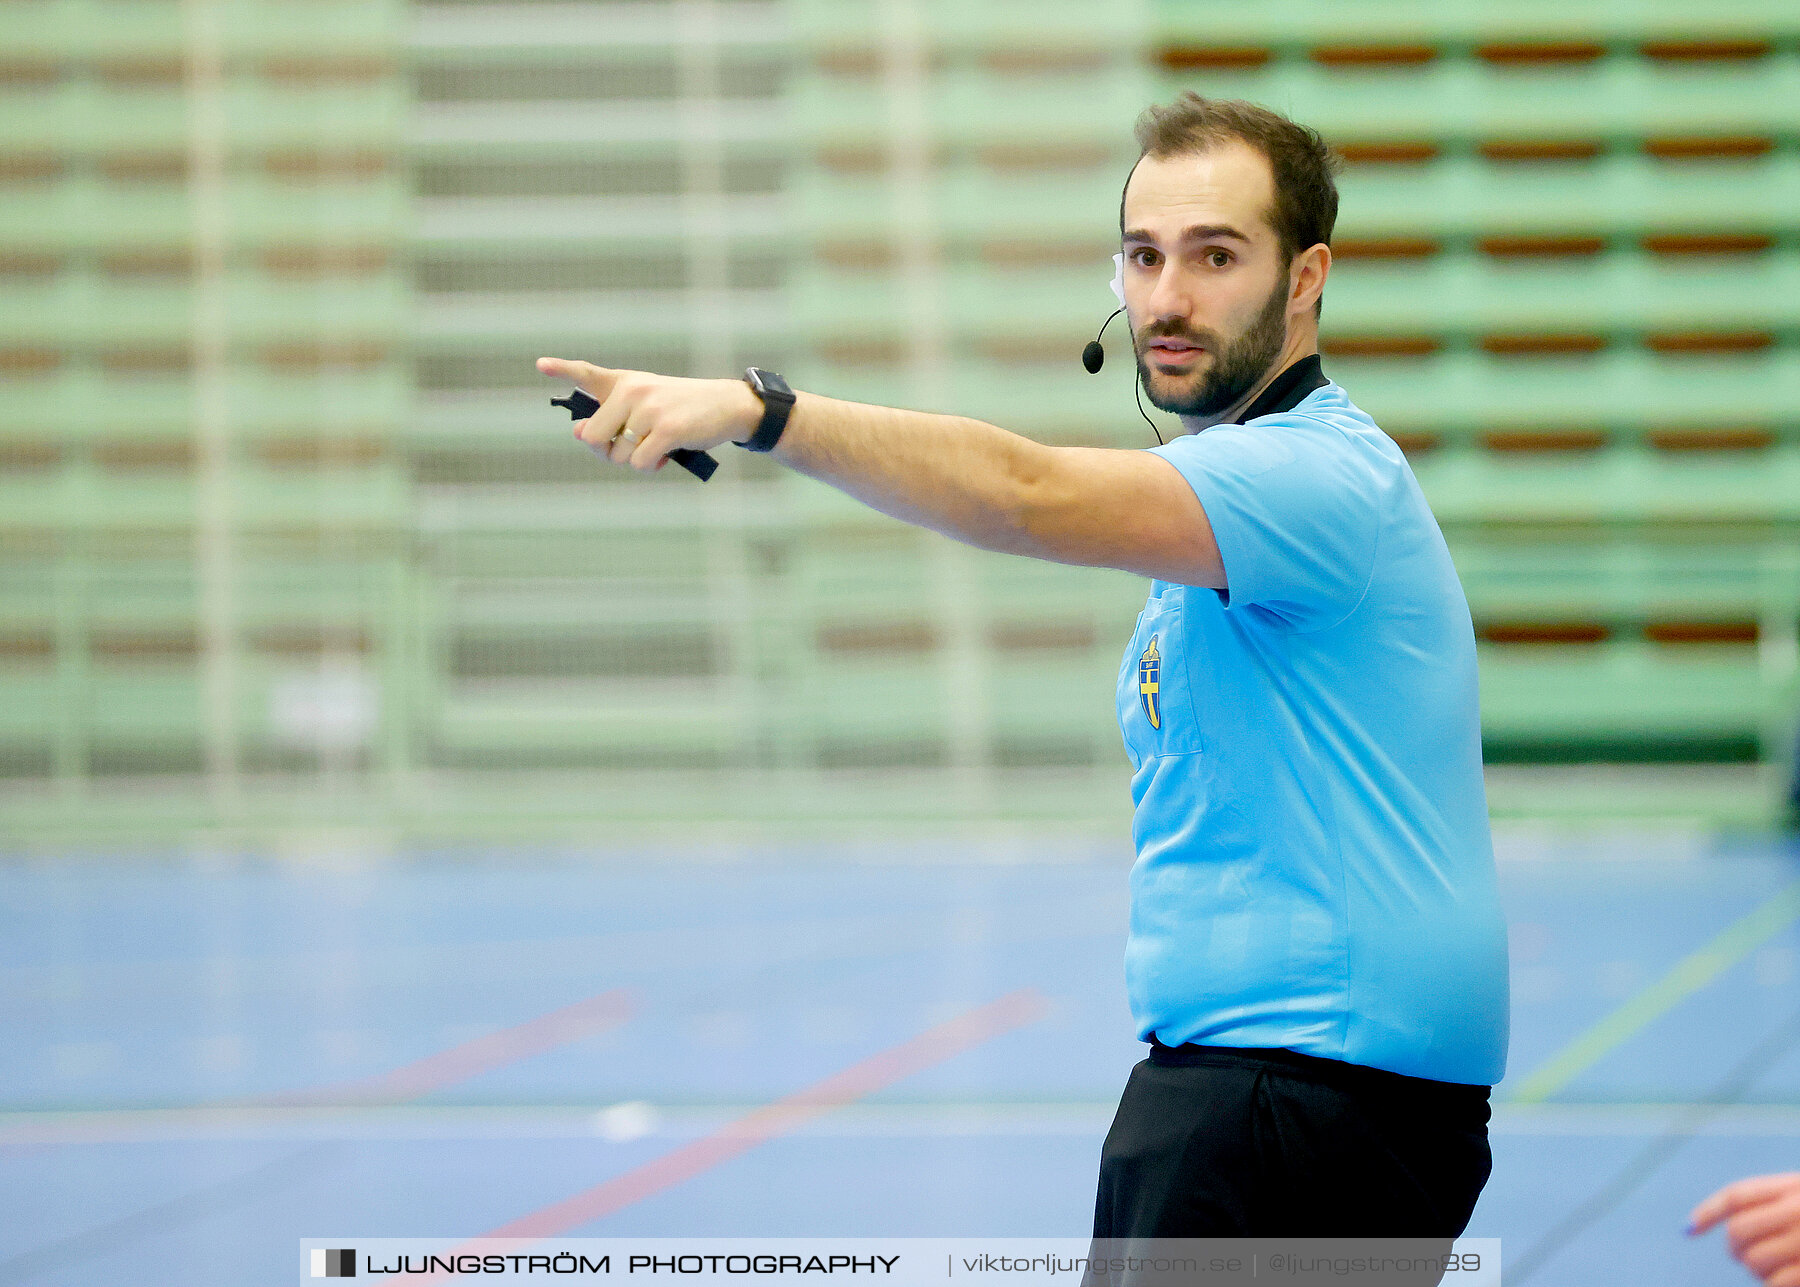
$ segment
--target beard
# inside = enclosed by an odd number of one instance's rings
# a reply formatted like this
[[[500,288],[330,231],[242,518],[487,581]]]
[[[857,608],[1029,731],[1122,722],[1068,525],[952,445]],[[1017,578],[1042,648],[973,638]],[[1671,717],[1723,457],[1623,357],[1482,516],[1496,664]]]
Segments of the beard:
[[[1161,410],[1183,416],[1208,417],[1221,413],[1245,396],[1267,373],[1279,355],[1286,338],[1285,314],[1287,298],[1287,282],[1279,281],[1256,318],[1245,331],[1229,344],[1221,345],[1213,332],[1191,330],[1179,322],[1148,326],[1134,341],[1139,378],[1151,403]],[[1194,386],[1185,392],[1159,391],[1144,356],[1149,343],[1162,338],[1179,338],[1206,348],[1214,359]]]

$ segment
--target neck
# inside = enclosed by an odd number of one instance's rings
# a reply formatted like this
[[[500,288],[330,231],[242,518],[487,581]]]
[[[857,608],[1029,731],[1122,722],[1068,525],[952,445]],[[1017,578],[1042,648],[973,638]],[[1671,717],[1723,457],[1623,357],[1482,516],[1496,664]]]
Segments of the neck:
[[[1317,323],[1309,311],[1302,324],[1290,326],[1287,338],[1280,353],[1256,384],[1231,406],[1212,416],[1180,416],[1184,433],[1196,433],[1220,423],[1235,423],[1242,414],[1269,386],[1279,375],[1294,363],[1318,352]]]

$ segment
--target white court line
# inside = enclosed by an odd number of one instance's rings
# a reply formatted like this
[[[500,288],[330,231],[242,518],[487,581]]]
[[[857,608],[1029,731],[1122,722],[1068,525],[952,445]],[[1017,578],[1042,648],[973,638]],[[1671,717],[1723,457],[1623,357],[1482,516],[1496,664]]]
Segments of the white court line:
[[[298,1140],[590,1139],[606,1147],[597,1119],[606,1109],[598,1104],[518,1107],[454,1106],[110,1110],[0,1113],[0,1146]],[[830,1116],[794,1129],[793,1135],[820,1138],[1101,1137],[1117,1107],[1111,1100],[1031,1103],[870,1104],[840,1108]],[[1697,1104],[1667,1103],[1497,1105],[1490,1131],[1496,1137],[1631,1137],[1659,1135]],[[1800,1105],[1750,1105],[1708,1106],[1710,1116],[1691,1133],[1699,1136],[1800,1138]],[[655,1126],[640,1137],[679,1140],[704,1136],[743,1114],[751,1105],[653,1105]]]

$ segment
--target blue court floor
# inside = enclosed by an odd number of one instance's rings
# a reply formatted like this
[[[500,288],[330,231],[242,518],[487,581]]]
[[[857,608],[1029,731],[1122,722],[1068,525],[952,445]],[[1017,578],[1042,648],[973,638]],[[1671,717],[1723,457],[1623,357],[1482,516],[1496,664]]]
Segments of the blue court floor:
[[[1084,1236],[1098,1148],[1138,1045],[1131,1039],[1121,976],[1127,851],[1067,842],[1046,851],[976,842],[891,849],[819,845],[696,852],[457,852],[368,861],[113,856],[0,862],[0,1284],[251,1285],[289,1282],[299,1237],[476,1236],[612,1179],[623,1198],[569,1235]],[[1685,1212],[1725,1180],[1800,1166],[1800,850],[1764,841],[1502,833],[1500,873],[1512,929],[1515,1012],[1511,1072],[1496,1094],[1495,1173],[1468,1233],[1502,1238],[1509,1287],[1747,1283],[1719,1238],[1685,1239]],[[1022,994],[1038,1008],[977,1033],[959,1049],[662,1188],[632,1189],[639,1167],[956,1018]]]

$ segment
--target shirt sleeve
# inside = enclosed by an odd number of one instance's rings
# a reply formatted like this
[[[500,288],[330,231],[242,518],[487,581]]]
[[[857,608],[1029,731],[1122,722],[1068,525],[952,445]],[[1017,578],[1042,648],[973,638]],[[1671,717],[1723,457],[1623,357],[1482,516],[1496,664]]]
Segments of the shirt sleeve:
[[[1220,594],[1227,609],[1261,608],[1297,632],[1324,629],[1344,619],[1356,607],[1372,578],[1387,482],[1375,461],[1328,426],[1285,424],[1260,418],[1253,426],[1219,425],[1150,450],[1176,466],[1200,500],[1217,542],[1229,587]]]

